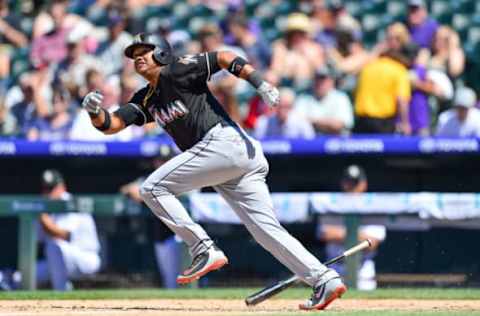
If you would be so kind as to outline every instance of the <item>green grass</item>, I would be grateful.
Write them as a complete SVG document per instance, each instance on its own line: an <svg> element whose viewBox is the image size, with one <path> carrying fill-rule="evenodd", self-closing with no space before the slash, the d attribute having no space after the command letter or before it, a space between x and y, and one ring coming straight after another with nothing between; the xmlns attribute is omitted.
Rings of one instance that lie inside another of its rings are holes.
<svg viewBox="0 0 480 316"><path fill-rule="evenodd" d="M76 290L71 292L37 291L28 291L0 292L0 300L10 300L15 299L26 300L30 299L41 300L59 299L60 300L83 299L172 299L176 298L189 299L200 299L204 298L219 299L242 299L258 290L250 288L223 288L219 289L213 288L203 289L182 289L174 290L152 289L104 290ZM420 299L469 300L480 299L480 289L432 289L428 288L414 289L406 289L381 289L370 292L365 292L350 290L344 295L344 299L354 298L371 299ZM292 288L275 297L287 299L304 299L310 295L310 290L305 288Z"/></svg>
<svg viewBox="0 0 480 316"><path fill-rule="evenodd" d="M232 289L224 288L219 289L211 288L200 289L185 289L173 290L151 289L95 290L78 290L70 292L36 291L0 292L0 300L79 300L126 299L130 300L153 299L242 299L258 290L250 288L236 288ZM411 300L415 299L450 300L480 300L480 289L425 289L381 289L371 292L363 292L350 290L342 299L398 299ZM419 311L367 310L344 311L337 309L332 309L321 313L322 316L468 316L480 316L480 311L440 310ZM286 299L304 299L310 295L310 290L305 288L294 288L286 291L276 297ZM294 312L289 311L277 312L259 309L259 313L268 316L295 316L318 315L318 313ZM255 310L231 312L230 316L250 316L256 314ZM195 312L191 311L189 315L196 316ZM167 315L165 312L158 315Z"/></svg>

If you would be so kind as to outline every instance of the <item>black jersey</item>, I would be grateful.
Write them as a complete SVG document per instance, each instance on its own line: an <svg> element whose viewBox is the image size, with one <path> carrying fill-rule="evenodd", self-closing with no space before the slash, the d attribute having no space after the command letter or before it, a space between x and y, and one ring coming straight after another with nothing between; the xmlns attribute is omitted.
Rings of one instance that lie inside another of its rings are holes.
<svg viewBox="0 0 480 316"><path fill-rule="evenodd" d="M121 107L116 113L124 120L127 125L134 124L141 126L146 123L156 121L173 139L179 148L183 151L192 147L214 126L219 123L226 124L231 123L231 119L207 87L207 82L214 73L220 70L217 60L217 54L213 52L194 55L187 55L180 57L176 57L174 62L164 67L161 72L156 88L148 85L137 92L132 98L129 103Z"/></svg>

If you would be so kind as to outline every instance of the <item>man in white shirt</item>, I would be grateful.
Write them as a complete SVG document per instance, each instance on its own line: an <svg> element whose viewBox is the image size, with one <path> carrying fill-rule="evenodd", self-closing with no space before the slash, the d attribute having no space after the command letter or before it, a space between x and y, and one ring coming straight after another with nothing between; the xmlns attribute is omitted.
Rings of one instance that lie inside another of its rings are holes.
<svg viewBox="0 0 480 316"><path fill-rule="evenodd" d="M437 127L436 135L446 137L480 137L480 110L475 107L477 100L475 92L471 89L467 87L461 87L456 92L454 100L454 107L440 114Z"/></svg>
<svg viewBox="0 0 480 316"><path fill-rule="evenodd" d="M295 97L295 93L290 88L281 88L279 92L280 94L280 102L274 110L276 111L271 115L264 115L259 118L255 127L254 133L254 137L258 139L266 137L302 138L307 139L311 139L315 137L315 132L310 122L301 114L292 111L293 104Z"/></svg>
<svg viewBox="0 0 480 316"><path fill-rule="evenodd" d="M309 118L315 129L318 134L348 134L349 130L353 127L353 108L350 100L346 93L336 89L335 84L335 75L334 70L330 67L322 67L315 73L314 91L313 95L306 94L299 97L295 103L295 110L305 117Z"/></svg>
<svg viewBox="0 0 480 316"><path fill-rule="evenodd" d="M90 275L96 273L100 268L101 262L99 254L100 246L94 221L91 215L86 213L66 213L52 214L42 213L40 217L39 241L43 241L44 247L45 260L41 260L37 262L37 283L40 284L50 281L54 290L64 291L72 288L70 279L74 279L84 275ZM42 176L42 194L47 198L53 200L67 200L71 199L71 195L67 192L65 182L61 174L56 170L46 170Z"/></svg>

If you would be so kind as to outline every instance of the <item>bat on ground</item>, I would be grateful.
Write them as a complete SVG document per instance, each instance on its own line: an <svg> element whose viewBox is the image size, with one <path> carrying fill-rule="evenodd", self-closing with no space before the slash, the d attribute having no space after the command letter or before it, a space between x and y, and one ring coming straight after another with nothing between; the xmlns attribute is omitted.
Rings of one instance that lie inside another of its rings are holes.
<svg viewBox="0 0 480 316"><path fill-rule="evenodd" d="M300 278L295 275L287 279L280 281L257 292L247 297L245 300L246 305L251 306L256 305L264 301L288 288L295 284ZM324 263L327 266L337 262L349 256L365 249L371 246L371 241L367 239L363 241L357 245L347 250L342 254L336 257L331 259Z"/></svg>

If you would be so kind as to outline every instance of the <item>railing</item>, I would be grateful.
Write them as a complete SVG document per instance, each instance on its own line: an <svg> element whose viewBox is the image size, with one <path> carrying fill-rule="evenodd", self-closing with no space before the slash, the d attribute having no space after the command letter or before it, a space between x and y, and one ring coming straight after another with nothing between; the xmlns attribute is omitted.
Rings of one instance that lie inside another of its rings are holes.
<svg viewBox="0 0 480 316"><path fill-rule="evenodd" d="M355 194L333 193L276 193L272 195L277 216L282 223L309 221L312 214L344 217L347 228L346 247L357 244L357 231L362 219L367 218L385 225L397 224L399 219L406 218L431 225L444 225L462 227L480 227L480 194L425 193L375 193ZM39 196L27 195L0 196L0 216L19 216L19 225L18 266L23 275L22 282L22 289L35 289L36 240L35 221L39 214L43 212L53 213L70 212L88 212L98 216L138 215L150 212L147 208L120 195L77 195L70 201L53 201L44 199ZM188 198L189 209L194 219L201 222L240 223L235 214L217 194L205 193L193 193ZM346 261L348 272L348 283L354 286L359 259L359 256L353 256Z"/></svg>

